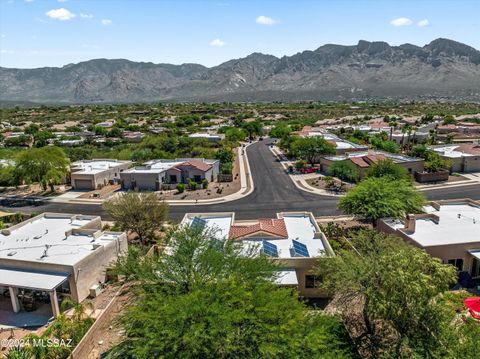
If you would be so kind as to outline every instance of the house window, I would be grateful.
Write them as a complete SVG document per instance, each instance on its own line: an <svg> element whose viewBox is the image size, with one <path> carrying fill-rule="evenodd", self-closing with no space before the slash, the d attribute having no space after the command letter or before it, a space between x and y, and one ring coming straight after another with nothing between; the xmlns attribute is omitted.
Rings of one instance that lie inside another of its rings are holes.
<svg viewBox="0 0 480 359"><path fill-rule="evenodd" d="M170 183L177 183L177 175L170 175Z"/></svg>
<svg viewBox="0 0 480 359"><path fill-rule="evenodd" d="M463 259L459 258L461 259L449 259L447 262L447 263L456 267L458 271L462 271L463 269Z"/></svg>
<svg viewBox="0 0 480 359"><path fill-rule="evenodd" d="M202 180L201 176L199 175L194 175L194 180L195 182L200 183Z"/></svg>
<svg viewBox="0 0 480 359"><path fill-rule="evenodd" d="M321 282L321 277L316 275L305 275L305 288L317 288L320 286Z"/></svg>

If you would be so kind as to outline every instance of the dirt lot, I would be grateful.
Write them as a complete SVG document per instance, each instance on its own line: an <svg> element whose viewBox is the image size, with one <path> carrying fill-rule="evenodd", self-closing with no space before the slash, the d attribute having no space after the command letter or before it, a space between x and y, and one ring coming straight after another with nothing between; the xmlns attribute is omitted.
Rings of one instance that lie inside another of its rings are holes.
<svg viewBox="0 0 480 359"><path fill-rule="evenodd" d="M329 187L327 182L321 179L325 177L319 177L308 179L306 181L309 185L315 188L333 191L339 191L343 192L355 186L352 184L347 182L341 181L338 179L334 178L333 181L332 185Z"/></svg>
<svg viewBox="0 0 480 359"><path fill-rule="evenodd" d="M103 187L103 188L87 192L81 195L79 198L85 198L92 199L90 198L104 199L110 197L112 194L121 189L121 185L117 184L113 185L108 185Z"/></svg>

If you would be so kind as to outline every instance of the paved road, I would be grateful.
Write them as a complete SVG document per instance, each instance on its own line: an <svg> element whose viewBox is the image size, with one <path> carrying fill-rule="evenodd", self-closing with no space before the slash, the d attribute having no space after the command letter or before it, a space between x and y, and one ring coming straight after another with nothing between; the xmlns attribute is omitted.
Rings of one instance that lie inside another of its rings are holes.
<svg viewBox="0 0 480 359"><path fill-rule="evenodd" d="M336 215L341 214L336 208L338 198L330 196L320 196L299 190L285 173L280 163L275 161L275 158L268 147L270 141L261 141L246 148L255 187L254 191L248 196L235 201L213 205L185 206L170 206L170 218L176 220L181 220L186 212L213 212L234 211L238 219L254 219L262 217L273 217L277 212L286 211L312 211L315 216ZM107 218L100 205L92 204L78 204L48 203L48 204L36 207L18 207L17 210L28 212L41 212L48 211L53 212L76 213L100 215ZM465 186L425 191L428 199L435 200L442 199L465 198L480 199L480 184ZM14 208L8 208L11 212Z"/></svg>

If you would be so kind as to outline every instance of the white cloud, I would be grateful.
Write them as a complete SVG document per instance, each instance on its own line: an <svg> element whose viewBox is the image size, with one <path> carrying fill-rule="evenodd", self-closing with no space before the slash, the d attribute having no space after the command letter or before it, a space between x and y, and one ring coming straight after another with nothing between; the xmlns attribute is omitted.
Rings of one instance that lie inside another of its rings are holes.
<svg viewBox="0 0 480 359"><path fill-rule="evenodd" d="M210 42L210 46L221 47L223 47L226 43L226 42L218 38L215 39Z"/></svg>
<svg viewBox="0 0 480 359"><path fill-rule="evenodd" d="M93 17L93 15L92 14L88 14L80 13L80 17L86 19L92 19Z"/></svg>
<svg viewBox="0 0 480 359"><path fill-rule="evenodd" d="M2 54L15 54L15 51L13 50L1 49L0 52Z"/></svg>
<svg viewBox="0 0 480 359"><path fill-rule="evenodd" d="M73 18L77 16L68 10L64 8L60 8L58 9L53 9L47 12L46 13L47 16L53 19L57 19L62 21L74 19Z"/></svg>
<svg viewBox="0 0 480 359"><path fill-rule="evenodd" d="M261 15L256 18L256 23L263 25L274 25L278 23L279 23L279 21L267 16Z"/></svg>
<svg viewBox="0 0 480 359"><path fill-rule="evenodd" d="M33 0L26 0L24 1L29 3L35 1Z"/></svg>
<svg viewBox="0 0 480 359"><path fill-rule="evenodd" d="M1 34L0 38L1 37L2 38L6 38L6 35L5 34Z"/></svg>
<svg viewBox="0 0 480 359"><path fill-rule="evenodd" d="M412 25L413 21L408 18L404 17L400 17L400 18L395 19L391 21L390 20L390 24L396 27L407 26L408 26Z"/></svg>
<svg viewBox="0 0 480 359"><path fill-rule="evenodd" d="M107 26L112 24L112 20L108 19L102 19L101 21L102 25L103 25Z"/></svg>
<svg viewBox="0 0 480 359"><path fill-rule="evenodd" d="M430 25L429 21L428 19L425 19L421 20L416 24L420 27L426 27Z"/></svg>
<svg viewBox="0 0 480 359"><path fill-rule="evenodd" d="M57 0L58 2L63 3L69 1L67 0Z"/></svg>

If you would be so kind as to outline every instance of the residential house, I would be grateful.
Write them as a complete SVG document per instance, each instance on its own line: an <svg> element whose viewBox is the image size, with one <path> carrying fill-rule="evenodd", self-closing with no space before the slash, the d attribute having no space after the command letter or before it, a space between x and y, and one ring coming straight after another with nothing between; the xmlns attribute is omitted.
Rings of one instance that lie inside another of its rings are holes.
<svg viewBox="0 0 480 359"><path fill-rule="evenodd" d="M34 293L47 293L47 298L50 303L52 316L57 316L59 312L59 296L66 297L78 302L84 300L90 293L91 288L106 281L106 270L127 248L127 238L126 233L103 231L101 218L97 216L89 216L69 214L44 213L8 228L0 231L0 292L8 291L11 303L6 310L21 311L24 299L28 295L34 300ZM0 301L1 305L5 305L5 301Z"/></svg>
<svg viewBox="0 0 480 359"><path fill-rule="evenodd" d="M131 166L132 162L124 160L98 159L94 159L92 160L85 160L74 162L71 166L70 178L72 187L78 190L94 190L109 184L120 182L120 174Z"/></svg>
<svg viewBox="0 0 480 359"><path fill-rule="evenodd" d="M318 288L321 278L315 275L312 270L319 258L327 258L335 255L326 237L317 224L312 213L308 212L284 212L278 213L276 218L262 218L257 220L243 221L235 219L235 213L231 212L225 213L187 213L182 220L182 225L199 227L204 228L217 238L221 240L231 240L237 242L247 251L268 256L279 265L276 281L278 285L297 288L302 296L312 298L328 296L325 292Z"/></svg>
<svg viewBox="0 0 480 359"><path fill-rule="evenodd" d="M179 183L187 183L191 180L200 184L205 179L210 182L215 181L219 172L219 161L206 159L185 159L167 160L163 159L146 162L143 166L137 167L124 171L120 175L123 189L132 189L157 191L166 187L173 188Z"/></svg>
<svg viewBox="0 0 480 359"><path fill-rule="evenodd" d="M225 138L225 135L223 134L203 133L195 133L188 135L189 138L200 139L204 139L209 141L210 142L218 142Z"/></svg>
<svg viewBox="0 0 480 359"><path fill-rule="evenodd" d="M360 145L340 138L334 134L326 132L323 128L307 126L303 126L303 130L297 133L300 137L314 137L318 136L321 137L334 146L337 155L344 154L348 152L364 151L368 149L368 147L364 145Z"/></svg>
<svg viewBox="0 0 480 359"><path fill-rule="evenodd" d="M441 157L448 160L452 162L451 171L454 172L480 172L480 146L477 144L454 144L450 145L446 145L434 146L429 147L436 152L440 154Z"/></svg>
<svg viewBox="0 0 480 359"><path fill-rule="evenodd" d="M457 267L459 271L467 271L475 278L480 278L480 202L466 199L431 202L424 208L425 213L407 215L403 220L383 219L378 221L378 229L388 233L396 234L408 242L428 252L431 256L441 259L443 263L448 263Z"/></svg>
<svg viewBox="0 0 480 359"><path fill-rule="evenodd" d="M328 156L322 156L320 159L320 171L328 173L331 165L336 162L341 161L348 161L354 164L358 170L360 178L365 177L367 171L370 166L377 163L382 160L390 159L395 163L404 168L411 174L413 175L417 172L424 172L424 160L421 158L415 158L400 154L396 154L380 151L368 151L366 152L355 152L342 155Z"/></svg>

